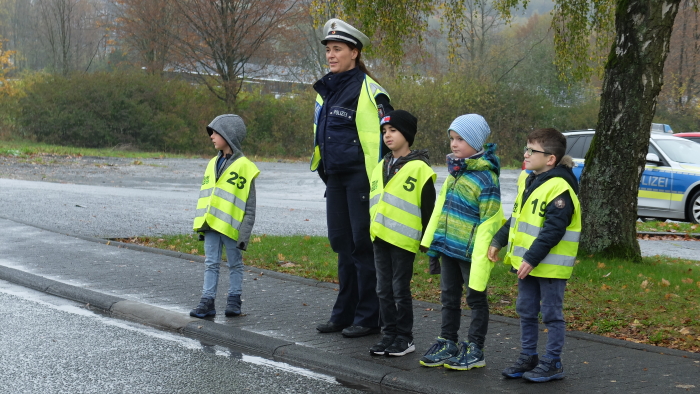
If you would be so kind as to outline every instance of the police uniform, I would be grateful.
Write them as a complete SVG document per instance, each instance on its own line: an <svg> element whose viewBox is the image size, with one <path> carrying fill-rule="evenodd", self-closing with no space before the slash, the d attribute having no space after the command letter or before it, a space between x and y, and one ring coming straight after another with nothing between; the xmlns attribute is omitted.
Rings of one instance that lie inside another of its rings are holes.
<svg viewBox="0 0 700 394"><path fill-rule="evenodd" d="M343 331L344 335L353 337L378 332L379 322L379 307L376 291L376 276L370 232L369 199L369 179L375 167L381 159L385 148L382 142L379 123L381 111L391 110L388 93L375 81L357 67L344 72L327 74L313 85L317 93L314 122L314 150L311 162L311 171L317 171L327 187L326 192L328 237L332 248L338 255L338 273L340 288L329 322L316 327L321 332ZM330 19L324 27L325 38L322 43L333 41L348 43L360 49L369 43L369 38L350 25L338 19Z"/></svg>

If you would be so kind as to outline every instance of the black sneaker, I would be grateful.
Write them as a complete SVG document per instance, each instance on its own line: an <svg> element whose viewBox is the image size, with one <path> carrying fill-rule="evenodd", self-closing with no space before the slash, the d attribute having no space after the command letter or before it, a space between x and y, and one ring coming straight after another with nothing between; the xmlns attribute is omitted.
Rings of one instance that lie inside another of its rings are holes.
<svg viewBox="0 0 700 394"><path fill-rule="evenodd" d="M385 355L385 350L394 342L395 336L385 335L380 341L373 345L370 349L370 354L375 355Z"/></svg>
<svg viewBox="0 0 700 394"><path fill-rule="evenodd" d="M537 382L545 382L564 378L564 373L563 366L560 359L551 359L544 356L539 362L539 363L533 370L523 373L522 377L528 381Z"/></svg>
<svg viewBox="0 0 700 394"><path fill-rule="evenodd" d="M390 346L386 348L386 354L390 356L402 356L415 351L415 347L414 343L412 339L406 339L405 337L397 336L394 341Z"/></svg>
<svg viewBox="0 0 700 394"><path fill-rule="evenodd" d="M201 298L200 302L194 309L190 311L190 316L194 317L203 318L209 316L215 316L216 312L213 298Z"/></svg>
<svg viewBox="0 0 700 394"><path fill-rule="evenodd" d="M518 378L522 377L524 373L532 370L539 364L539 359L537 354L531 355L521 353L517 361L511 366L502 371L502 375L509 378Z"/></svg>
<svg viewBox="0 0 700 394"><path fill-rule="evenodd" d="M233 317L241 315L241 305L242 303L240 295L229 295L227 298L227 305L225 311L225 316L229 317Z"/></svg>

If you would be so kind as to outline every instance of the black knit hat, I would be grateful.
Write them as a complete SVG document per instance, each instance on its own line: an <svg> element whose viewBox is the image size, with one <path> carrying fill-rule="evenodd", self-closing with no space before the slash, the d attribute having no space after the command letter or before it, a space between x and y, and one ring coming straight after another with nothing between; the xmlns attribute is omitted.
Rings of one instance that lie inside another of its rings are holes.
<svg viewBox="0 0 700 394"><path fill-rule="evenodd" d="M417 130L417 118L408 112L403 110L395 110L386 114L380 121L380 127L386 124L388 124L400 131L410 146L413 144Z"/></svg>

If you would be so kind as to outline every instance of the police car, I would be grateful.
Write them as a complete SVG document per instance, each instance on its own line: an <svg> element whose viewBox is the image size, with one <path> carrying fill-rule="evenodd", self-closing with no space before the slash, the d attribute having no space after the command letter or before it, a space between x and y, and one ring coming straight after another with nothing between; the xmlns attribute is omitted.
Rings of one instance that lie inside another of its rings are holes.
<svg viewBox="0 0 700 394"><path fill-rule="evenodd" d="M643 218L654 218L662 220L668 219L700 223L700 144L665 133L652 132L647 155L645 170L641 179L638 195L638 217ZM594 134L593 130L563 132L567 139L567 147L566 154L571 156L577 164L572 170L579 179L584 165L584 157L590 146Z"/></svg>

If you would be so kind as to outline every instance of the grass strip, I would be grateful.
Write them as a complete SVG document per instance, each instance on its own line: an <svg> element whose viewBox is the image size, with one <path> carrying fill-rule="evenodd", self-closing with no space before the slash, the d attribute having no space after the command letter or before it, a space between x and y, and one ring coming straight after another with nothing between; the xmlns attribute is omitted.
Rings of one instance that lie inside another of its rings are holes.
<svg viewBox="0 0 700 394"><path fill-rule="evenodd" d="M589 256L580 256L566 290L564 311L569 329L631 341L696 352L700 352L700 261L660 257L645 257L640 265L621 260L604 260ZM324 281L337 283L337 269L336 256L325 237L311 236L278 236L260 235L252 238L243 260L246 265ZM495 264L488 287L491 313L516 318L517 279L508 266L500 262ZM428 258L420 252L415 261L412 291L414 299L440 304L440 276L428 274ZM198 241L196 234L125 239L121 241L203 256L203 242ZM463 297L463 308L468 308Z"/></svg>
<svg viewBox="0 0 700 394"><path fill-rule="evenodd" d="M693 233L700 233L699 225L695 223L683 222L659 221L639 222L636 223L636 230L639 232L659 232L674 233L680 235L689 235Z"/></svg>
<svg viewBox="0 0 700 394"><path fill-rule="evenodd" d="M39 156L68 156L79 157L84 156L107 157L136 158L189 158L197 156L189 155L175 154L160 152L151 152L135 151L127 149L111 148L102 148L98 149L78 147L63 146L46 144L27 141L0 141L0 156L7 156L27 159Z"/></svg>

